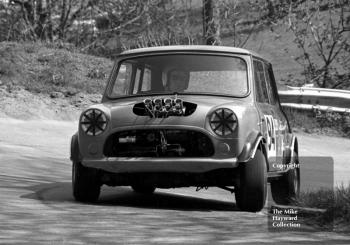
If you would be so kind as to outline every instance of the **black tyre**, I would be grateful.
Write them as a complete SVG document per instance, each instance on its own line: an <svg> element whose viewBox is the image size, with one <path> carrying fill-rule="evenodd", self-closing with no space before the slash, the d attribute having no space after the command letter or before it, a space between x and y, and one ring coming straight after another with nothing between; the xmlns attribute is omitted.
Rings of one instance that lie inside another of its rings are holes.
<svg viewBox="0 0 350 245"><path fill-rule="evenodd" d="M98 176L98 172L97 170L85 167L79 162L73 161L72 174L72 179L73 195L76 200L82 202L95 202L99 199L101 185Z"/></svg>
<svg viewBox="0 0 350 245"><path fill-rule="evenodd" d="M146 186L136 185L132 185L131 187L135 192L145 194L150 194L154 193L154 192L156 188L152 186Z"/></svg>
<svg viewBox="0 0 350 245"><path fill-rule="evenodd" d="M260 211L264 207L266 199L267 187L267 177L266 160L264 155L259 148L256 152L254 159L246 163L242 163L239 167L240 175L240 185L235 193L236 201L237 206L240 210L245 211L255 212Z"/></svg>
<svg viewBox="0 0 350 245"><path fill-rule="evenodd" d="M294 168L286 172L284 176L277 180L272 181L271 184L271 191L273 199L277 204L286 205L291 204L293 200L299 196L300 190L300 168ZM293 163L299 164L298 154L294 151L294 156L292 162Z"/></svg>

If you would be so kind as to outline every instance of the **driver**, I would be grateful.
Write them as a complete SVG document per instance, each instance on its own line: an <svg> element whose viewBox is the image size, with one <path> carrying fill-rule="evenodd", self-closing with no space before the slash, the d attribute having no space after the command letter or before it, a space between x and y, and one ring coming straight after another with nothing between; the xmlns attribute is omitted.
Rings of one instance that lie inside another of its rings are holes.
<svg viewBox="0 0 350 245"><path fill-rule="evenodd" d="M167 87L168 91L175 92L183 92L188 88L189 78L189 73L188 71L178 70L174 70L168 73L168 80Z"/></svg>

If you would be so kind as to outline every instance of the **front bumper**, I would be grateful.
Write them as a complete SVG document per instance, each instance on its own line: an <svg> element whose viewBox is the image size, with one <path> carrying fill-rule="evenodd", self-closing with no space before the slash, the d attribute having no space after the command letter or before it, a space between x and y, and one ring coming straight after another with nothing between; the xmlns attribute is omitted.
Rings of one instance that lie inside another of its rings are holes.
<svg viewBox="0 0 350 245"><path fill-rule="evenodd" d="M141 157L108 157L110 158L94 159L83 159L82 164L87 167L101 169L108 172L115 173L126 173L149 172L179 172L198 173L202 173L218 169L225 169L236 168L238 164L237 158L226 158L222 159L204 158L163 158Z"/></svg>

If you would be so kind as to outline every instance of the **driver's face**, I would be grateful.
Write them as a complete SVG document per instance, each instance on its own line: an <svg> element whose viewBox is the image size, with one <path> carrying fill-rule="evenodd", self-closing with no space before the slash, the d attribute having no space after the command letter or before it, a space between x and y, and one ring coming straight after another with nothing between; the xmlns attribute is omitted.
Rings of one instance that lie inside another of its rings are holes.
<svg viewBox="0 0 350 245"><path fill-rule="evenodd" d="M187 78L188 80L187 75L185 72L177 71L172 71L169 78L169 89L172 91L183 91L185 88L186 80Z"/></svg>

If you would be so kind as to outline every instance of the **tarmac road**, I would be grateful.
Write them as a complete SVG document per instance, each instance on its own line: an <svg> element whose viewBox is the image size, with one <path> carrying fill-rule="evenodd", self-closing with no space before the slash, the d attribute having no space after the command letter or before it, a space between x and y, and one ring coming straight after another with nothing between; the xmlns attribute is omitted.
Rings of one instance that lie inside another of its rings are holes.
<svg viewBox="0 0 350 245"><path fill-rule="evenodd" d="M22 121L2 118L0 124L0 244L105 244L128 243L136 244L155 243L238 243L255 243L259 242L269 244L273 242L286 243L306 243L311 244L350 243L350 234L331 232L314 232L310 233L296 232L267 232L267 208L258 213L239 212L234 203L234 196L228 192L217 188L212 188L198 192L193 188L158 190L151 196L136 194L128 187L110 188L104 186L99 203L92 205L82 204L74 201L71 192L71 164L69 160L69 149L70 137L76 130L78 124L70 122L46 121ZM337 138L299 134L301 156L334 156L335 183L350 183L350 168L346 166L350 158L350 140ZM331 163L331 158L313 158L304 166L309 174L302 174L303 186L322 186L329 175L327 172ZM328 160L321 164L319 159ZM321 171L314 173L315 168Z"/></svg>

